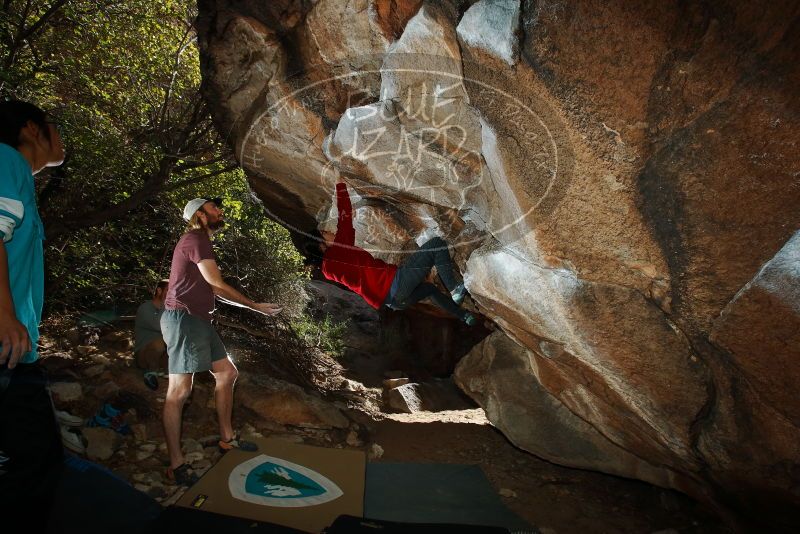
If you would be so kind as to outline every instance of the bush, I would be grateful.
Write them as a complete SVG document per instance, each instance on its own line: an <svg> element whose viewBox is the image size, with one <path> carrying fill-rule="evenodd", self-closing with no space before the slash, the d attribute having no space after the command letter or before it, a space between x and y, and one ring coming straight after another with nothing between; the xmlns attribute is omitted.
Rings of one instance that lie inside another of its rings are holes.
<svg viewBox="0 0 800 534"><path fill-rule="evenodd" d="M292 327L299 337L303 341L310 347L316 348L333 357L337 358L342 356L345 348L343 335L349 323L349 320L341 322L334 321L327 313L322 320L315 319L307 314L303 314L291 322Z"/></svg>
<svg viewBox="0 0 800 534"><path fill-rule="evenodd" d="M230 149L213 128L209 109L200 96L199 55L192 26L196 8L195 0L101 2L82 0L52 2L47 0L8 0L0 10L0 46L0 98L16 98L37 103L57 120L68 154L64 165L37 175L39 205L46 229L46 310L66 312L107 308L125 315L150 296L158 280L168 276L173 248L186 226L180 215L186 202L194 197L223 196L230 227L215 238L216 255L224 277L254 300L276 302L283 306L284 333L296 322L309 346L302 358L313 361L319 349L341 352L341 326L327 320L318 325L303 313L308 299L302 286L308 276L286 230L266 218L259 202L252 197L243 172L233 161ZM252 314L226 311L239 321L270 325ZM293 339L292 351L306 350Z"/></svg>

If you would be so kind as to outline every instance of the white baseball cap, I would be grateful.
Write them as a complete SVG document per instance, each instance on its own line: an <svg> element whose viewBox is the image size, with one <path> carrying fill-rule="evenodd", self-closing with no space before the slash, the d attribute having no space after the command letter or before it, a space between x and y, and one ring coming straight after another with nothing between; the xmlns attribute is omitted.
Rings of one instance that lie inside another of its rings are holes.
<svg viewBox="0 0 800 534"><path fill-rule="evenodd" d="M196 198L189 201L186 205L183 212L183 216L184 220L189 221L196 211L197 211L207 202L214 202L219 208L222 204L222 198Z"/></svg>

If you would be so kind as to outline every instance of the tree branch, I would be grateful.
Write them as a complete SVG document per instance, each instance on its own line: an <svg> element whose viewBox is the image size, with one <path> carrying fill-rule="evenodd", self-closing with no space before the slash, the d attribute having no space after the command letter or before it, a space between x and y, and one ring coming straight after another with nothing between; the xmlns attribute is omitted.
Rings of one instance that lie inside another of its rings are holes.
<svg viewBox="0 0 800 534"><path fill-rule="evenodd" d="M181 181L168 186L163 189L164 192L170 192L205 180L209 178L235 170L238 166L238 164L233 164L206 174Z"/></svg>
<svg viewBox="0 0 800 534"><path fill-rule="evenodd" d="M188 46L196 40L196 36L192 38L189 38L192 31L192 26L187 26L183 36L181 38L179 46L175 53L170 81L166 91L163 103L158 118L158 127L161 127L164 123L166 119L169 103L172 96L174 83L177 77L178 69L180 64L181 56Z"/></svg>
<svg viewBox="0 0 800 534"><path fill-rule="evenodd" d="M10 41L8 54L3 64L5 70L9 70L13 66L24 42L28 42L32 36L42 28L69 0L57 0L30 26L26 28L26 22L27 18L30 13L31 1L28 0L25 7L20 16L20 22L18 28L17 35Z"/></svg>
<svg viewBox="0 0 800 534"><path fill-rule="evenodd" d="M52 16L66 4L70 0L56 0L41 17L20 36L20 40L27 40L47 23Z"/></svg>
<svg viewBox="0 0 800 534"><path fill-rule="evenodd" d="M228 158L224 156L220 156L209 160L205 160L186 162L185 164L179 165L174 168L173 173L181 173L189 170L214 164L223 161Z"/></svg>
<svg viewBox="0 0 800 534"><path fill-rule="evenodd" d="M268 339L272 339L274 336L267 333L263 331L254 329L233 320L231 320L218 314L215 318L219 324L227 327L232 328L238 329L243 331L254 337L264 338Z"/></svg>
<svg viewBox="0 0 800 534"><path fill-rule="evenodd" d="M159 165L159 169L146 180L143 187L121 202L88 214L78 214L74 218L60 221L59 226L48 231L49 238L53 239L68 231L87 228L120 218L129 211L134 209L160 192L170 175L175 159L170 156L164 156Z"/></svg>
<svg viewBox="0 0 800 534"><path fill-rule="evenodd" d="M118 219L128 212L161 193L173 191L194 184L235 169L239 166L232 164L220 169L166 186L174 166L175 158L171 156L165 156L162 160L158 171L152 175L148 179L140 189L124 200L110 206L88 214L80 214L70 219L60 221L58 226L47 231L48 238L53 240L65 233L76 230L96 226L109 221Z"/></svg>

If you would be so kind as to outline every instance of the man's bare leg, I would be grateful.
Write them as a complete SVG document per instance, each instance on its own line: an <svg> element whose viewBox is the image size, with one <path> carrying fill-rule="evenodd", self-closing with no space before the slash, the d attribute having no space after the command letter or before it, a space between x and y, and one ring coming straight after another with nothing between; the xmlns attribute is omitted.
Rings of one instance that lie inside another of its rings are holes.
<svg viewBox="0 0 800 534"><path fill-rule="evenodd" d="M228 441L234 437L232 422L233 391L235 382L238 376L238 372L236 368L229 358L223 358L212 363L212 373L216 381L215 394L215 401L219 424L221 441Z"/></svg>
<svg viewBox="0 0 800 534"><path fill-rule="evenodd" d="M184 463L180 439L181 434L182 412L183 407L191 392L193 378L193 374L170 374L168 388L163 411L163 421L165 436L170 462L170 467L174 469Z"/></svg>

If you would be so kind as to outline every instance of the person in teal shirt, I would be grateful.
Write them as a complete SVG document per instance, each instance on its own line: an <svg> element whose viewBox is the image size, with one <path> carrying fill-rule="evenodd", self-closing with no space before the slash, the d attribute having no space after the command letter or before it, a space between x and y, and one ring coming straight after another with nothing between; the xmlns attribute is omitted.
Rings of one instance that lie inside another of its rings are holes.
<svg viewBox="0 0 800 534"><path fill-rule="evenodd" d="M54 124L47 121L43 111L29 103L17 101L0 102L0 203L0 326L0 365L7 364L12 370L18 362L31 363L37 360L38 325L41 318L44 273L42 244L44 232L37 208L33 176L45 167L61 165L66 155L60 135Z"/></svg>
<svg viewBox="0 0 800 534"><path fill-rule="evenodd" d="M4 512L2 522L9 525L24 523L26 530L34 532L44 531L62 467L63 451L44 372L39 364L37 351L38 327L42 312L44 271L43 258L44 233L36 202L34 175L46 167L60 165L64 159L64 149L58 130L41 109L29 103L18 101L0 101L0 498Z"/></svg>
<svg viewBox="0 0 800 534"><path fill-rule="evenodd" d="M37 209L31 166L19 151L6 144L0 144L0 228L0 261L0 320L1 346L0 363L8 362L8 367L13 369L18 362L31 363L37 359L38 326L40 321L43 302L43 230Z"/></svg>

